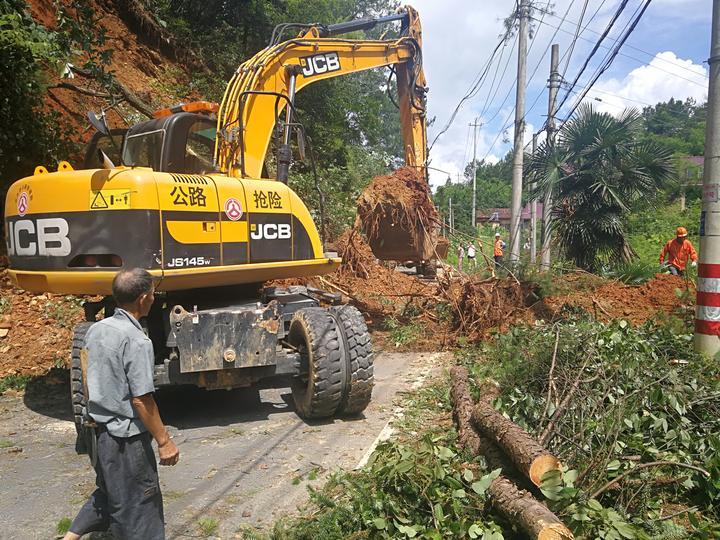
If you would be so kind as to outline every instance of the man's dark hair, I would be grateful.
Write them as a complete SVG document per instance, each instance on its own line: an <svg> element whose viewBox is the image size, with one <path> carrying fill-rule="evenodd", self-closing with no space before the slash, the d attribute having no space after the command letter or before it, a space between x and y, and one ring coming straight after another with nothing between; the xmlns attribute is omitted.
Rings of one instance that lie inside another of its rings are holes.
<svg viewBox="0 0 720 540"><path fill-rule="evenodd" d="M141 296L151 291L153 286L153 279L150 273L141 268L132 268L134 269L122 270L117 273L113 280L112 287L113 296L118 305L127 305L133 303Z"/></svg>

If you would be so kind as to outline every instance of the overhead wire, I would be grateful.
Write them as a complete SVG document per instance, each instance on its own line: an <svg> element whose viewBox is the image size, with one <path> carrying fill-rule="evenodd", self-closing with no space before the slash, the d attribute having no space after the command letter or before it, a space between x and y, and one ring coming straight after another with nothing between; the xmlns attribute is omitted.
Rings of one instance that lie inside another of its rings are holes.
<svg viewBox="0 0 720 540"><path fill-rule="evenodd" d="M448 130L453 123L464 102L475 96L482 86L483 82L486 80L487 74L498 51L502 47L506 45L507 38L510 34L512 28L511 24L507 29L494 49L478 75L474 80L470 88L466 93L459 101L450 117L444 127L437 133L429 147L430 151L441 135L442 136Z"/></svg>
<svg viewBox="0 0 720 540"><path fill-rule="evenodd" d="M696 71L666 59L657 57L657 55L640 48L631 44L627 43L623 46L627 49L632 49L663 62L677 68L682 69L691 73L698 75ZM631 56L626 53L620 53L620 55L640 62L644 62ZM586 27L588 31L597 35L601 33ZM562 25L565 22L575 24L572 20L565 20L558 24ZM551 12L548 13L551 17L560 18ZM546 22L542 24L554 27L552 24ZM591 42L593 42L587 38L580 38ZM569 33L569 31L562 29L563 32ZM617 40L611 38L611 41L616 42ZM600 7L604 4L606 0L603 1Z"/></svg>
<svg viewBox="0 0 720 540"><path fill-rule="evenodd" d="M689 79L671 71L669 71L653 64L649 64L644 60L639 59L626 53L619 52L618 55L632 60L642 65L665 73L672 76L705 88L707 87L707 80L705 83L695 80ZM675 67L692 73L699 77L704 76L695 71L670 61L658 57L644 51L640 51L657 60L662 60ZM572 35L573 32L547 22L542 24L558 29L563 32ZM579 39L592 43L596 43L594 41L581 36ZM607 50L611 50L611 46L603 45L600 47Z"/></svg>
<svg viewBox="0 0 720 540"><path fill-rule="evenodd" d="M537 71L545 58L555 39L559 30L559 26L549 40L548 44L539 59L526 83L526 89L530 85ZM509 121L514 111L514 106L503 122L501 128L498 132L483 160L487 159L500 137L509 126ZM541 90L523 116L522 121L524 122L525 119L534 108L544 92ZM515 87L515 82L509 90L495 115L491 119L486 122L486 124L492 121L499 113ZM542 24L545 13L550 13L547 9L549 2L545 10L541 10L544 16L538 19L531 18ZM564 21L568 14L572 6L572 1L568 6L563 15L562 20ZM538 35L536 31L534 38ZM530 51L531 47L527 50Z"/></svg>
<svg viewBox="0 0 720 540"><path fill-rule="evenodd" d="M576 32L574 37L565 55L566 57L565 65L561 72L561 73L565 73L569 65L574 49L576 43L580 34L581 30L581 26L588 6L589 0L584 0L582 11L578 22L576 26ZM599 6L594 15L597 15L605 0L603 0L603 3ZM588 23L592 21L592 17Z"/></svg>
<svg viewBox="0 0 720 540"><path fill-rule="evenodd" d="M600 37L595 44L576 75L573 81L569 86L570 89L574 88L578 83L580 78L587 68L590 62L600 47L603 41L612 29L626 7L629 0L622 0ZM571 93L566 92L563 98L557 106L556 110L560 111Z"/></svg>
<svg viewBox="0 0 720 540"><path fill-rule="evenodd" d="M615 48L601 66L597 69L595 74L589 83L585 87L579 98L575 102L573 106L566 116L561 125L565 123L572 115L587 94L600 77L610 66L619 53L620 49L637 26L650 4L652 0L645 0L644 4L642 4L642 8L637 13L632 20L626 27L626 29L618 41Z"/></svg>

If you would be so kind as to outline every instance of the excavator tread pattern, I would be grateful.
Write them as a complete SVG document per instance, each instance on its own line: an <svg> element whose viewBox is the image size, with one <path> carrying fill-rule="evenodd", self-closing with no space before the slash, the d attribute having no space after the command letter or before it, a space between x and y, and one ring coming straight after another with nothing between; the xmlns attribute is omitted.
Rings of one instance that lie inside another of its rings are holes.
<svg viewBox="0 0 720 540"><path fill-rule="evenodd" d="M355 415L363 412L370 402L374 383L374 357L371 340L364 318L358 309L349 305L330 307L344 333L347 359L349 368L347 390L337 412L342 415Z"/></svg>
<svg viewBox="0 0 720 540"><path fill-rule="evenodd" d="M316 307L298 310L294 315L290 327L289 340L292 345L302 347L307 346L307 357L309 366L308 381L298 379L293 383L292 392L298 414L305 419L315 419L331 417L336 413L345 393L347 374L344 345L340 329L333 315L325 309Z"/></svg>
<svg viewBox="0 0 720 540"><path fill-rule="evenodd" d="M81 435L83 431L83 410L86 404L86 398L84 394L84 389L81 362L80 353L84 345L86 334L93 322L81 322L74 327L72 340L70 373L71 381L71 400L73 411L73 416L77 434ZM86 453L86 449L83 437L79 437L75 448L80 453Z"/></svg>

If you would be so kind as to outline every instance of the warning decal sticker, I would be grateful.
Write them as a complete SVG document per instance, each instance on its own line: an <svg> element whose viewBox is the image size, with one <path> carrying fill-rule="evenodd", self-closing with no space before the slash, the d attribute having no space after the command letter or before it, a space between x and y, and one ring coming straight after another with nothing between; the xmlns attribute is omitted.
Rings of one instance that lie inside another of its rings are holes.
<svg viewBox="0 0 720 540"><path fill-rule="evenodd" d="M91 191L89 199L90 209L93 210L120 209L130 209L130 191L122 189L111 189L107 190Z"/></svg>

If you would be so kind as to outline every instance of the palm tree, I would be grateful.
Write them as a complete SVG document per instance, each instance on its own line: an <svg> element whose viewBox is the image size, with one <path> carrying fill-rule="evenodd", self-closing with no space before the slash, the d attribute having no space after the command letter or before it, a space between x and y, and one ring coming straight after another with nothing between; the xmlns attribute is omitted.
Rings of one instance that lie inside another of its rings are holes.
<svg viewBox="0 0 720 540"><path fill-rule="evenodd" d="M625 236L624 217L636 201L653 196L673 175L672 154L655 143L641 141L639 137L643 128L641 113L634 109L625 110L619 117L595 111L591 104L582 104L573 118L560 129L555 145L543 143L527 161L526 182L537 182L537 195L549 188L553 191L552 226L563 254L581 268L592 271L602 266L630 262L635 255Z"/></svg>

